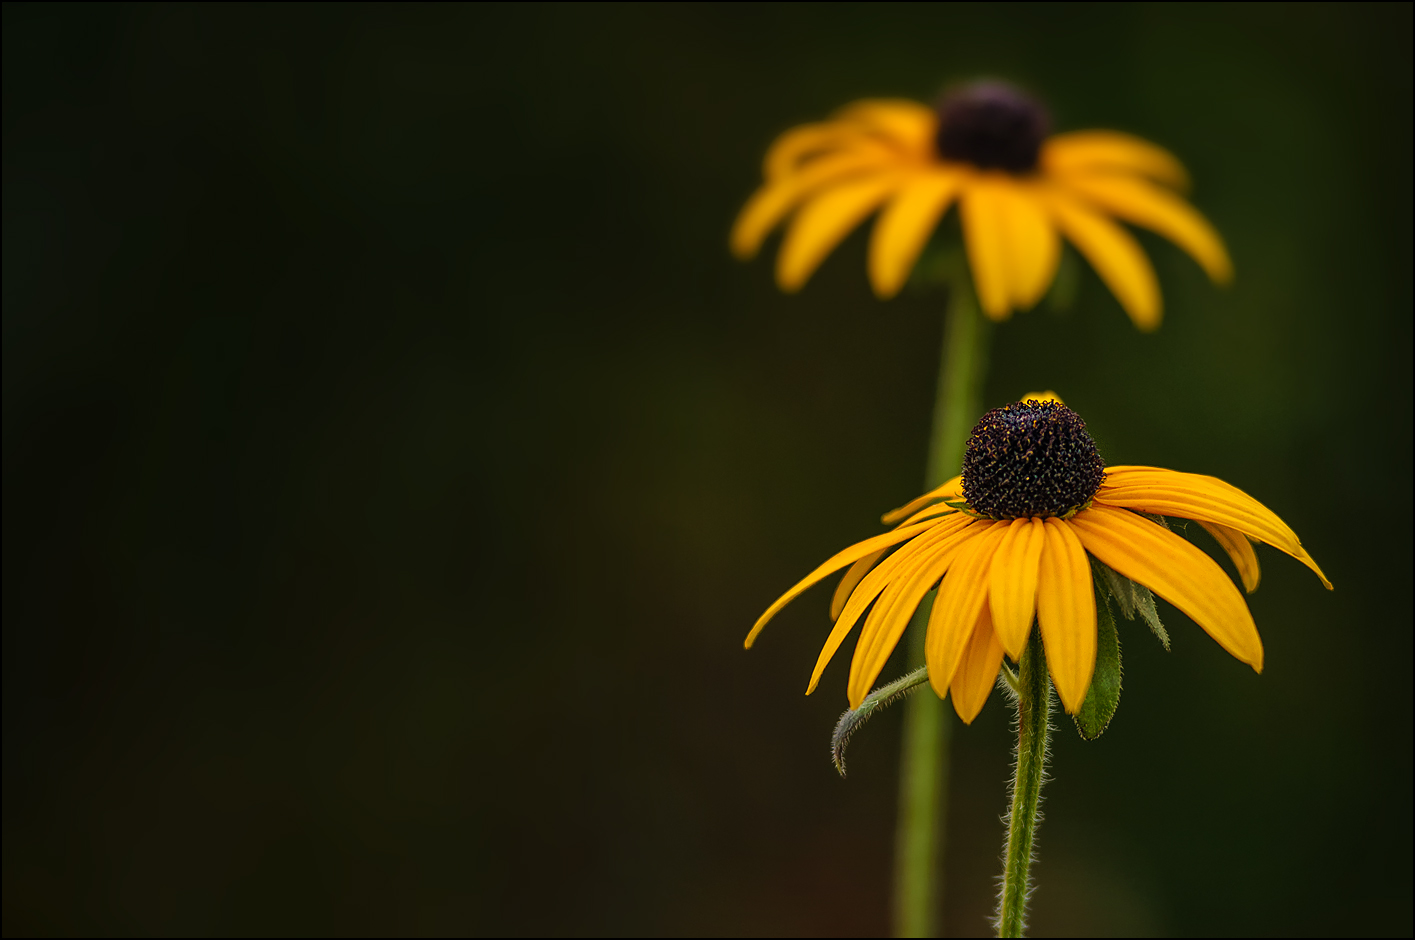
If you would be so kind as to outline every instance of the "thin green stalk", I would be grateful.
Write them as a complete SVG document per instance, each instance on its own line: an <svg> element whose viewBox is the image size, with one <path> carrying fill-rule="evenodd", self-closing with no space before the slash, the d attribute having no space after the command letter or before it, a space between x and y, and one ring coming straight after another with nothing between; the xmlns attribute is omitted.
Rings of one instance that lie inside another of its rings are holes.
<svg viewBox="0 0 1415 940"><path fill-rule="evenodd" d="M999 901L998 936L1004 938L1022 938L1025 925L1025 910L1030 888L1029 876L1047 748L1050 687L1040 630L1034 626L1019 666L1016 702L1018 710L1018 741L1004 868L1004 878Z"/></svg>
<svg viewBox="0 0 1415 940"><path fill-rule="evenodd" d="M896 937L931 937L939 934L944 846L943 833L949 772L948 748L953 724L944 703L932 694L917 694L906 700L895 864L894 931ZM980 411L981 387L987 364L988 325L980 315L960 255L949 277L949 297L925 483L926 489L934 489L959 472L966 438ZM909 667L923 666L925 632L933 595L929 594L910 624Z"/></svg>

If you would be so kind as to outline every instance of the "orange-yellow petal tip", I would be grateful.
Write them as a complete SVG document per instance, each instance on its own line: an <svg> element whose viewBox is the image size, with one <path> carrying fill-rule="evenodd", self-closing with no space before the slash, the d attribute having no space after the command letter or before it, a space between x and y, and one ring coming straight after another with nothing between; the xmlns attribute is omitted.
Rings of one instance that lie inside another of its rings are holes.
<svg viewBox="0 0 1415 940"><path fill-rule="evenodd" d="M1302 554L1306 557L1298 558L1305 563L1318 577L1326 589L1330 591L1335 589L1332 584L1311 556L1304 549Z"/></svg>
<svg viewBox="0 0 1415 940"><path fill-rule="evenodd" d="M902 285L883 285L876 279L872 277L871 282L872 291L878 300L885 301L892 299L898 295Z"/></svg>

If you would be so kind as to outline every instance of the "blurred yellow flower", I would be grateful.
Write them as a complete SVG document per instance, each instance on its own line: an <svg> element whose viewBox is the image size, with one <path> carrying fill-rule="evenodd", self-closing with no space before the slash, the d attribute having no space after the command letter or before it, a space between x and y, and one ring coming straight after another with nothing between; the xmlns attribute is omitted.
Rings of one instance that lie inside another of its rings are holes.
<svg viewBox="0 0 1415 940"><path fill-rule="evenodd" d="M1161 298L1155 273L1138 242L1110 216L1156 231L1192 255L1216 283L1231 280L1232 266L1220 235L1178 193L1189 184L1185 169L1171 153L1141 139L1113 131L1082 131L1048 136L1048 117L1039 105L1015 89L999 83L977 83L946 96L936 110L909 100L864 100L845 107L830 120L789 129L771 145L764 162L765 181L739 214L729 239L734 253L743 260L756 254L768 233L791 216L777 260L777 282L785 292L799 289L833 248L872 213L881 210L869 244L868 277L882 300L898 293L946 209L956 200L976 289L983 311L995 321L1036 304L1054 279L1063 234L1089 261L1139 328L1152 331L1161 320Z"/></svg>
<svg viewBox="0 0 1415 940"><path fill-rule="evenodd" d="M989 411L974 429L967 445L962 475L883 517L897 528L838 553L787 592L762 615L745 640L748 648L768 621L792 599L833 572L850 566L834 595L831 612L835 625L818 659L806 693L814 690L828 661L868 609L849 672L848 697L852 709L860 707L927 591L939 587L925 634L930 684L941 698L949 691L960 719L970 723L980 711L997 678L1004 653L1019 661L1036 615L1053 682L1067 713L1078 713L1090 686L1097 655L1097 618L1089 555L1169 601L1237 658L1261 672L1264 650L1251 614L1234 583L1207 554L1143 513L1192 519L1212 534L1232 559L1248 592L1258 586L1259 566L1250 539L1270 544L1307 565L1330 590L1331 585L1288 525L1254 498L1217 478L1143 466L1105 467L1080 417L1057 401L1030 400Z"/></svg>

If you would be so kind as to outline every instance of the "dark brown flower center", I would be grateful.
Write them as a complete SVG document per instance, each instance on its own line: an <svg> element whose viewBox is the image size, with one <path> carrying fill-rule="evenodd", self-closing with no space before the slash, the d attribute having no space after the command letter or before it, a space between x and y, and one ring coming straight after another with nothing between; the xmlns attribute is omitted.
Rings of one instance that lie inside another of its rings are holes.
<svg viewBox="0 0 1415 940"><path fill-rule="evenodd" d="M939 126L936 138L937 151L944 159L970 163L982 169L1000 169L1015 173L1026 173L1036 167L1041 145L1050 130L1049 116L1039 103L1011 86L996 82L979 82L944 94L938 106Z"/></svg>
<svg viewBox="0 0 1415 940"><path fill-rule="evenodd" d="M1097 492L1104 476L1104 463L1080 416L1059 403L1031 400L994 409L982 417L968 440L963 461L962 482L964 497L974 511L995 518L1065 516L1087 504Z"/></svg>

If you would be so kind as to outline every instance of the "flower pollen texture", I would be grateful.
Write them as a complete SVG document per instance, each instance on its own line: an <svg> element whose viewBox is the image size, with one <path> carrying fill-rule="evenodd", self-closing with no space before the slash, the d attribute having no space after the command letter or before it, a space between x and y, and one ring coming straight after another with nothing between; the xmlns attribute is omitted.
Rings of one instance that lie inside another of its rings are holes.
<svg viewBox="0 0 1415 940"><path fill-rule="evenodd" d="M938 105L939 125L936 140L937 152L945 159L970 163L981 169L999 169L1014 173L1025 173L1035 169L1042 144L1050 129L1050 118L1040 104L1011 86L995 82L979 82L945 94Z"/></svg>
<svg viewBox="0 0 1415 940"><path fill-rule="evenodd" d="M1028 517L1063 516L1089 503L1104 479L1104 462L1079 415L1058 402L1032 400L996 408L982 417L967 442L962 469L963 496L974 511L996 519Z"/></svg>

